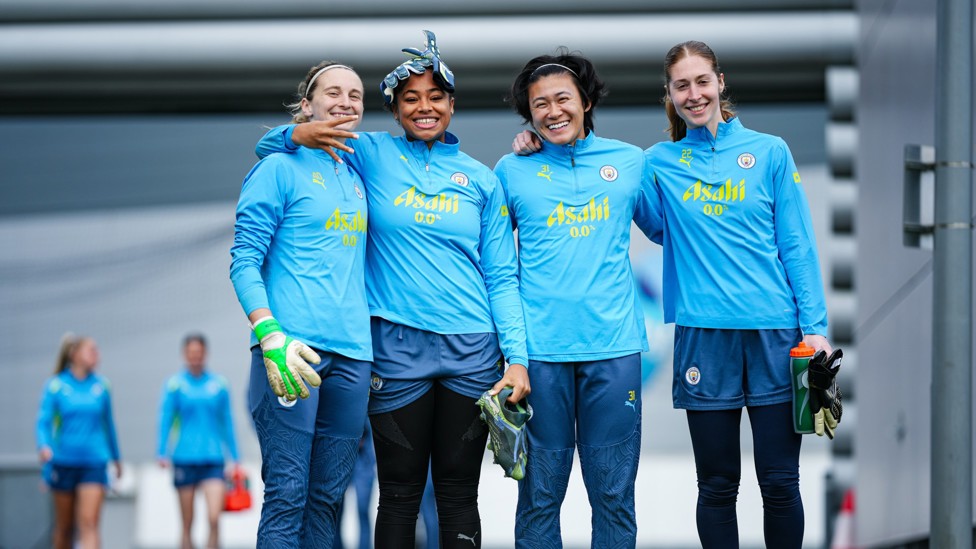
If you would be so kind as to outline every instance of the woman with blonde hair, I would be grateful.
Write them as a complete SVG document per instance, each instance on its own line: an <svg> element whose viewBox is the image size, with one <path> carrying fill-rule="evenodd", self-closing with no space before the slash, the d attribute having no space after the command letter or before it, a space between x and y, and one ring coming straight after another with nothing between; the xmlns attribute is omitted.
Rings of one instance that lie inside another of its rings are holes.
<svg viewBox="0 0 976 549"><path fill-rule="evenodd" d="M239 198L230 276L239 300L252 328L249 403L261 449L264 495L256 547L332 547L338 525L338 509L353 470L366 417L372 351L364 279L367 204L362 178L347 165L319 150L305 149L295 154L271 155L259 162L245 178ZM363 113L363 84L355 71L347 66L327 60L311 68L298 84L296 102L289 106L295 121L316 120L345 131L356 129Z"/></svg>
<svg viewBox="0 0 976 549"><path fill-rule="evenodd" d="M108 480L107 463L112 460L117 478L121 473L120 455L111 407L110 386L107 379L95 372L99 359L98 347L92 338L66 334L62 340L54 374L46 383L41 401L36 430L37 448L41 463L45 465L45 478L53 493L55 520L52 544L56 549L69 549L75 546L75 531L81 549L94 549L100 547L99 520Z"/></svg>

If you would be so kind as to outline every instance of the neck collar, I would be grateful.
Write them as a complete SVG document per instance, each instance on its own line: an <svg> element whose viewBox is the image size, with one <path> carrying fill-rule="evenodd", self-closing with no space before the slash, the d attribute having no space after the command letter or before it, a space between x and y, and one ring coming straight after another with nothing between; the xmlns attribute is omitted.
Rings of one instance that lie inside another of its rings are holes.
<svg viewBox="0 0 976 549"><path fill-rule="evenodd" d="M444 137L444 141L434 141L433 146L429 148L430 151L436 151L441 154L457 154L460 147L460 141L457 136L445 130ZM428 151L428 142L409 138L404 134L401 138L409 148L416 152L421 152Z"/></svg>
<svg viewBox="0 0 976 549"><path fill-rule="evenodd" d="M719 123L716 133L714 137L706 126L692 129L688 129L685 140L698 142L711 142L719 140L726 136L739 131L743 127L737 116L725 121Z"/></svg>
<svg viewBox="0 0 976 549"><path fill-rule="evenodd" d="M562 155L577 154L589 148L595 141L595 132L590 130L584 138L578 139L573 143L562 145L556 145L544 140L542 146L542 152L555 155Z"/></svg>

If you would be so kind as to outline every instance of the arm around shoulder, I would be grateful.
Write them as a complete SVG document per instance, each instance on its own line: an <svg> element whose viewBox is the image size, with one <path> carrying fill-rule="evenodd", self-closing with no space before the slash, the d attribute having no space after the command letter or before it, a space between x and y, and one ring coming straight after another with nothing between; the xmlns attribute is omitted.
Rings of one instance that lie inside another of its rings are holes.
<svg viewBox="0 0 976 549"><path fill-rule="evenodd" d="M292 133L296 125L292 124L288 124L278 126L269 130L259 141L256 146L255 152L260 160L271 154L278 152L292 152L298 148L292 140Z"/></svg>
<svg viewBox="0 0 976 549"><path fill-rule="evenodd" d="M348 139L357 139L359 134L336 128L340 125L355 120L355 116L334 119L279 126L269 131L259 142L256 148L257 155L261 158L275 152L281 152L288 153L293 152L300 146L322 149L338 162L344 163L335 150L340 150L350 154L354 153L353 149L344 143Z"/></svg>

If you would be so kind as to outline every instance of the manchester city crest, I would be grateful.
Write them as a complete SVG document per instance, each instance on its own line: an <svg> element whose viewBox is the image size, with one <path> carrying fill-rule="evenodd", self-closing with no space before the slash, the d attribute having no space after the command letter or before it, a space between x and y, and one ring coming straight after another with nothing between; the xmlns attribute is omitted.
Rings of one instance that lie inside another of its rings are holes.
<svg viewBox="0 0 976 549"><path fill-rule="evenodd" d="M618 176L618 171L614 166L606 165L600 168L600 174L603 179L608 182L611 182L616 180Z"/></svg>
<svg viewBox="0 0 976 549"><path fill-rule="evenodd" d="M752 168L755 164L755 157L750 153L743 153L738 156L737 161L738 166L744 169L748 169Z"/></svg>
<svg viewBox="0 0 976 549"><path fill-rule="evenodd" d="M462 172L456 172L450 176L451 180L455 183L463 187L467 187L469 184L469 179L467 175Z"/></svg>

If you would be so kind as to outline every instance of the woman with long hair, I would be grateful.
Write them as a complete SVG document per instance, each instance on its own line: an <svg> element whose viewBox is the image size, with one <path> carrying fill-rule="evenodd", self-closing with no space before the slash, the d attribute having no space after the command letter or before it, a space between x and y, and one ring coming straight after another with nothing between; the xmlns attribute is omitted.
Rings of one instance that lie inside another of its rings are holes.
<svg viewBox="0 0 976 549"><path fill-rule="evenodd" d="M72 549L77 541L82 549L97 549L101 543L99 529L100 515L108 483L107 464L113 462L116 478L121 475L120 455L111 405L109 380L95 372L100 356L96 343L93 338L66 334L62 339L53 376L46 382L40 405L36 429L37 447L41 463L46 465L45 477L53 493L55 522L53 532L53 546L57 549Z"/></svg>
<svg viewBox="0 0 976 549"><path fill-rule="evenodd" d="M741 468L739 438L742 409L747 408L752 429L755 463L763 504L766 547L801 548L805 516L799 490L799 456L802 436L792 430L790 349L801 341L814 349L832 353L827 337L827 313L814 232L799 172L788 146L781 138L745 128L727 98L726 80L714 52L703 42L689 41L675 45L665 56L665 104L671 140L656 144L646 151L647 164L654 173L666 224L663 236L665 321L675 323L673 389L673 407L686 409L698 476L697 527L703 548L738 548L736 504Z"/></svg>

